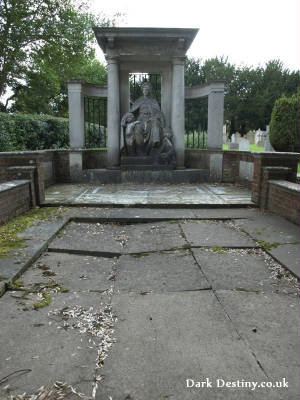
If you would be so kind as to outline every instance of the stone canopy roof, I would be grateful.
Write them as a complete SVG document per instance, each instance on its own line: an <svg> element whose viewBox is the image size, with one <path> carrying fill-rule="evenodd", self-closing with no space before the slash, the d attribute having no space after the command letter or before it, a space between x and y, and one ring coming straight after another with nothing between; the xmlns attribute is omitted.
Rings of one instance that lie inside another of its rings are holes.
<svg viewBox="0 0 300 400"><path fill-rule="evenodd" d="M156 57L167 60L173 57L184 57L186 53L198 32L198 29L184 28L121 28L111 27L109 28L95 27L93 29L99 45L106 57L117 56L128 60L142 58L146 56Z"/></svg>

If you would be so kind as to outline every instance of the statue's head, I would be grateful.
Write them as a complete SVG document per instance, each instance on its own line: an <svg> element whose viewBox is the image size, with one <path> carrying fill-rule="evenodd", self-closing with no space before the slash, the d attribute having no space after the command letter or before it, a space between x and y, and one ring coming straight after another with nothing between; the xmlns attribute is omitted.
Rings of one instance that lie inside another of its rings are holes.
<svg viewBox="0 0 300 400"><path fill-rule="evenodd" d="M142 91L144 95L144 96L148 96L151 92L152 88L152 84L150 82L146 81L141 84Z"/></svg>

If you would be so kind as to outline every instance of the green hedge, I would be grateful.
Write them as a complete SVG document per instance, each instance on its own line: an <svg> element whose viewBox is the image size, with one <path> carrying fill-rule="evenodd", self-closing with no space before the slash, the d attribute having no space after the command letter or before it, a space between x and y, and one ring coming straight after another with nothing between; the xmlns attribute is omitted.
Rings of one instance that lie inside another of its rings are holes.
<svg viewBox="0 0 300 400"><path fill-rule="evenodd" d="M36 150L48 149L69 148L68 119L64 118L59 118L47 115L31 115L18 113L14 114L0 113L0 151L13 151Z"/></svg>
<svg viewBox="0 0 300 400"><path fill-rule="evenodd" d="M270 142L276 151L295 152L299 152L300 118L300 97L299 93L289 97L282 97L276 101L272 112L270 124Z"/></svg>

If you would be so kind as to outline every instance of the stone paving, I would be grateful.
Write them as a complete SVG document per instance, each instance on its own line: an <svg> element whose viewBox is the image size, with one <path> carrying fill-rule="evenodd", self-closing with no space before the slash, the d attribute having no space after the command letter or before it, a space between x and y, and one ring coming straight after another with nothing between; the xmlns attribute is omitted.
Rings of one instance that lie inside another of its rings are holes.
<svg viewBox="0 0 300 400"><path fill-rule="evenodd" d="M203 184L154 185L154 184L141 185L127 184L101 185L71 184L57 184L50 187L46 190L45 204L49 204L104 205L125 205L129 206L140 205L166 205L170 206L204 205L216 206L237 205L254 205L251 200L251 191L246 188L229 184Z"/></svg>
<svg viewBox="0 0 300 400"><path fill-rule="evenodd" d="M271 256L271 252L285 246L299 246L299 230L291 223L279 217L262 214L254 209L181 210L143 209L74 208L65 211L61 218L28 228L24 234L30 247L38 237L45 250L22 275L18 285L12 285L0 300L1 339L0 380L0 398L26 392L31 394L41 387L59 381L86 395L86 399L140 400L247 399L299 399L299 328L299 285L297 279ZM281 382L288 381L288 388L216 387L224 382L273 382ZM186 379L205 382L202 387L187 387ZM23 258L18 254L18 262L13 270L22 269ZM9 272L9 258L6 258L5 274ZM4 270L4 263L0 264L0 275ZM73 392L68 398L80 398ZM286 266L291 269L288 257Z"/></svg>

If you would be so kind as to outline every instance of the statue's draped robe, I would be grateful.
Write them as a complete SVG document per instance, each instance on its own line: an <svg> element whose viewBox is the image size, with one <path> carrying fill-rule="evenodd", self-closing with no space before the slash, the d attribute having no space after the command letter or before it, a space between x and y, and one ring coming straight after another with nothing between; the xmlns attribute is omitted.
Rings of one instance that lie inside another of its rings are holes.
<svg viewBox="0 0 300 400"><path fill-rule="evenodd" d="M141 122L141 128L145 135L144 138L144 143L147 144L147 151L151 150L151 147L156 145L160 143L162 138L161 135L162 128L164 127L164 117L160 109L158 102L153 98L145 97L141 97L136 100L132 106L130 111L136 115L137 115L137 120Z"/></svg>

